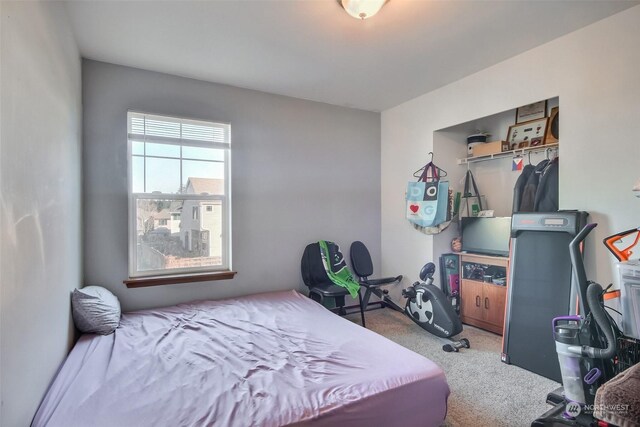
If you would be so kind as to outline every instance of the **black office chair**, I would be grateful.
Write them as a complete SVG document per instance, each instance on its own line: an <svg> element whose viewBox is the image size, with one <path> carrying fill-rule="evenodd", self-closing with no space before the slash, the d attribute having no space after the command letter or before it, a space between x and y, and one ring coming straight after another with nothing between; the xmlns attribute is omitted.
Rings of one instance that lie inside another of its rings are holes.
<svg viewBox="0 0 640 427"><path fill-rule="evenodd" d="M336 312L340 315L346 315L345 302L345 296L350 294L347 289L333 283L329 278L325 270L322 260L319 243L313 243L306 246L301 261L301 271L303 280L305 284L309 289L309 297L315 301L324 305L325 298L333 298L335 302L336 308L330 310ZM362 302L362 296L359 290L358 294L362 325L365 326L364 312Z"/></svg>
<svg viewBox="0 0 640 427"><path fill-rule="evenodd" d="M364 243L360 241L356 241L351 244L350 251L351 264L355 273L359 278L359 283L366 289L364 297L361 302L361 306L364 310L368 306L369 300L372 294L378 296L381 300L382 307L384 306L388 290L379 288L382 286L398 283L402 280L403 276L390 277L375 279L368 278L373 274L373 266L370 254ZM364 324L364 314L363 316L363 326Z"/></svg>

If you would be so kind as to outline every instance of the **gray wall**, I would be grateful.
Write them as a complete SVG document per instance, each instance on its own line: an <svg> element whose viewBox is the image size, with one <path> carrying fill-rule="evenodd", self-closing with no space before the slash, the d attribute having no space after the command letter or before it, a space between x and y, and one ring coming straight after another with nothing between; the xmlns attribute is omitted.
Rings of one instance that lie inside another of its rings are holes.
<svg viewBox="0 0 640 427"><path fill-rule="evenodd" d="M0 330L1 413L0 426L28 426L48 385L65 357L74 337L70 311L70 294L81 282L81 154L80 135L81 113L81 60L62 7L48 2L0 2L1 25L1 73L0 192L1 199L0 280L1 287Z"/></svg>
<svg viewBox="0 0 640 427"><path fill-rule="evenodd" d="M375 265L380 265L380 114L334 106L93 61L85 60L83 64L84 147L84 276L86 285L95 284L107 287L119 297L125 310L162 306L195 299L220 298L274 290L303 289L299 263L305 245L319 239L334 240L346 251L353 240L362 239L370 248ZM192 118L230 122L232 127L232 177L233 269L239 273L233 280L129 289L121 283L127 276L127 154L126 115L127 109Z"/></svg>
<svg viewBox="0 0 640 427"><path fill-rule="evenodd" d="M615 260L601 242L606 236L638 226L638 200L631 191L640 174L638 168L640 152L637 136L640 132L640 80L637 73L640 68L640 6L635 6L434 91L428 93L382 113L382 218L383 272L405 275L405 279L413 279L425 259L434 259L433 238L416 232L408 225L402 211L404 204L402 189L421 160L416 158L416 153L425 153L440 148L433 143L436 131L541 100L559 97L561 112L559 155L561 159L560 174L560 208L584 210L590 213L590 221L600 224L587 239L586 262L588 277L605 285L618 280ZM492 190L483 185L482 190L490 195ZM530 64L546 64L538 68ZM443 155L436 151L436 159Z"/></svg>

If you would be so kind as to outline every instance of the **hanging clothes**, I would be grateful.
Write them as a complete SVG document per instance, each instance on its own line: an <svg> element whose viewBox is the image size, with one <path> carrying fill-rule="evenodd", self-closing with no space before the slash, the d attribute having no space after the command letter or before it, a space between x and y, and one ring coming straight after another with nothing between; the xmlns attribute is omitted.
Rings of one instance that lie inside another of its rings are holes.
<svg viewBox="0 0 640 427"><path fill-rule="evenodd" d="M557 157L549 162L542 172L537 191L535 196L534 211L539 212L555 212L559 210L559 159Z"/></svg>
<svg viewBox="0 0 640 427"><path fill-rule="evenodd" d="M521 173L516 182L514 189L513 201L513 205L512 209L513 213L519 212L525 186L531 174L535 168L532 164L527 164L523 169Z"/></svg>
<svg viewBox="0 0 640 427"><path fill-rule="evenodd" d="M535 166L534 170L530 174L524 186L520 203L519 212L534 212L536 195L542 172L549 162L549 160L543 160Z"/></svg>

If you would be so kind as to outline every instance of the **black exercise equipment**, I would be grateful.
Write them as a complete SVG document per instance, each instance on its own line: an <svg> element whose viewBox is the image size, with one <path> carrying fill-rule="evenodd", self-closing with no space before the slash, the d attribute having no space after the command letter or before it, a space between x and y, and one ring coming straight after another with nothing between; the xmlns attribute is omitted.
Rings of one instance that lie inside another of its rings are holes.
<svg viewBox="0 0 640 427"><path fill-rule="evenodd" d="M416 282L410 287L403 290L402 295L407 299L404 311L413 321L424 329L436 336L443 338L448 338L462 332L462 324L446 295L439 288L432 284L435 271L435 264L431 263L427 263L421 270L419 276L422 282Z"/></svg>
<svg viewBox="0 0 640 427"><path fill-rule="evenodd" d="M468 339L464 338L463 338L458 341L455 341L450 344L447 344L443 345L442 349L446 352L459 352L460 347L461 348L470 348L470 343Z"/></svg>
<svg viewBox="0 0 640 427"><path fill-rule="evenodd" d="M374 279L370 278L374 271L371 257L369 252L365 245L360 241L356 241L351 244L350 251L351 264L354 272L359 277L359 282L366 290L364 296L361 301L361 305L364 310L367 307L372 294L380 298L383 305L389 305L396 309L398 307L387 297L388 291L379 287L398 283L402 280L403 276L390 277ZM364 318L363 314L363 325L365 327Z"/></svg>
<svg viewBox="0 0 640 427"><path fill-rule="evenodd" d="M573 278L570 255L567 249L571 241L584 227L588 214L580 211L561 211L550 213L514 213L512 218L511 241L510 284L508 288L502 355L502 362L513 364L556 381L562 381L553 336L548 332L553 318L576 313L577 283Z"/></svg>
<svg viewBox="0 0 640 427"><path fill-rule="evenodd" d="M350 250L351 261L353 269L360 280L360 284L366 288L365 296L362 301L362 307L367 307L369 299L372 294L378 296L384 305L404 313L424 329L436 336L443 338L448 338L462 332L462 325L449 300L441 290L432 284L435 271L435 264L427 263L421 270L419 275L421 282L417 282L402 291L402 295L406 298L405 308L400 307L389 298L387 290L381 290L380 286L399 283L403 276L390 277L379 279L372 279L368 278L373 274L373 266L369 251L361 241L352 242ZM469 348L469 341L464 339L458 342L451 342L453 350L457 352L459 348Z"/></svg>
<svg viewBox="0 0 640 427"><path fill-rule="evenodd" d="M347 289L333 283L327 275L322 259L320 247L318 243L310 243L304 250L301 262L301 272L304 284L309 288L309 297L314 300L324 305L325 298L333 298L335 302L336 308L331 310L336 312L341 315L347 314L345 308L345 296L350 294ZM362 297L360 291L358 293L362 325L365 326L364 307L362 303Z"/></svg>

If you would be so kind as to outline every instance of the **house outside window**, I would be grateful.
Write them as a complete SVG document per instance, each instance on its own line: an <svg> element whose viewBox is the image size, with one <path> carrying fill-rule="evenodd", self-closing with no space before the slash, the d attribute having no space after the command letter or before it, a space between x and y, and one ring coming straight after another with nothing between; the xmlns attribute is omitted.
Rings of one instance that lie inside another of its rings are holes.
<svg viewBox="0 0 640 427"><path fill-rule="evenodd" d="M130 203L129 234L129 274L130 278L224 271L231 270L230 177L229 167L230 157L230 125L219 123L148 114L129 111L128 118L129 199Z"/></svg>

